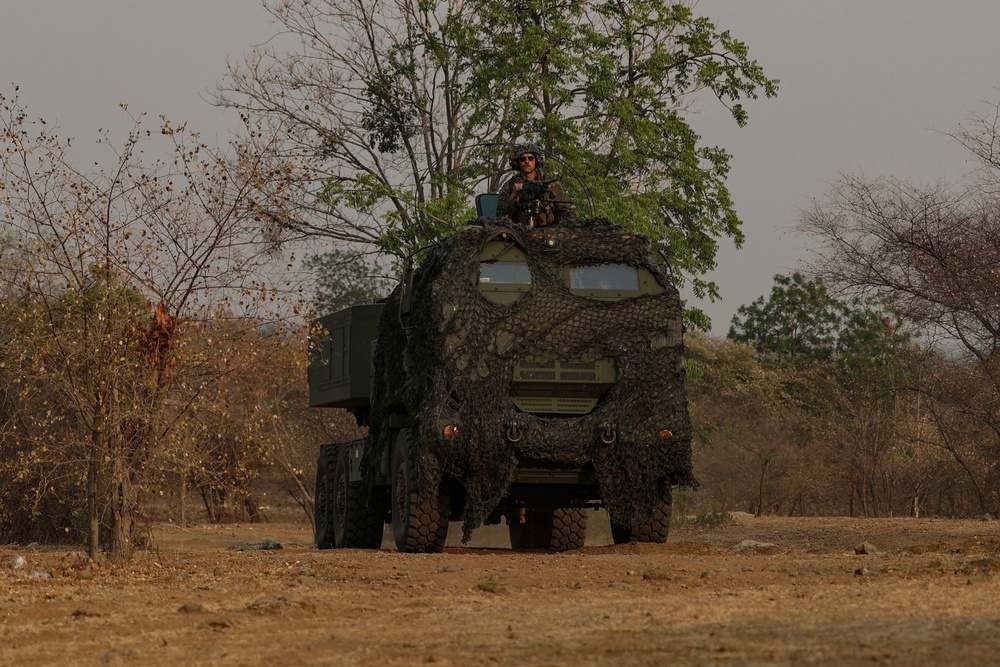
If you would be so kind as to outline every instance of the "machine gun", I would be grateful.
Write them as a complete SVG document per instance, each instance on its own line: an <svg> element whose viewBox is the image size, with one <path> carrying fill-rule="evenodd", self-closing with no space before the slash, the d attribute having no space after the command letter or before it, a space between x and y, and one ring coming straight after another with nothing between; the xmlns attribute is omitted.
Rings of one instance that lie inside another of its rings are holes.
<svg viewBox="0 0 1000 667"><path fill-rule="evenodd" d="M520 197L523 214L528 220L529 226L539 226L539 217L541 213L549 213L550 203L555 201L555 196L550 189L550 185L558 179L549 179L547 180L525 180L522 186ZM549 223L545 222L541 226Z"/></svg>

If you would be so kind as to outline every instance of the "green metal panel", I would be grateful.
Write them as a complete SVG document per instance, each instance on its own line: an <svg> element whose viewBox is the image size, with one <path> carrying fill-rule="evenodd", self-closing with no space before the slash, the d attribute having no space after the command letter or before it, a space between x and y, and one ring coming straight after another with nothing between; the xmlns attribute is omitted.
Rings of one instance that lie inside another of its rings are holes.
<svg viewBox="0 0 1000 667"><path fill-rule="evenodd" d="M310 328L310 345L311 355L308 376L310 395L310 407L333 407L349 409L366 408L370 401L372 356L373 342L378 338L378 323L384 305L379 303L352 306L314 321Z"/></svg>

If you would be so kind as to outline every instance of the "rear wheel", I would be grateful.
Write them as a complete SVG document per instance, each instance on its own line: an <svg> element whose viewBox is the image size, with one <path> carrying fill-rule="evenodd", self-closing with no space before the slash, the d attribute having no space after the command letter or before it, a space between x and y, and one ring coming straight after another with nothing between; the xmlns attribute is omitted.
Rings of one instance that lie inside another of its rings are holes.
<svg viewBox="0 0 1000 667"><path fill-rule="evenodd" d="M348 505L349 483L349 466L345 447L337 447L334 470L330 487L331 491L331 501L334 547L339 548L350 547L348 535L349 509Z"/></svg>
<svg viewBox="0 0 1000 667"><path fill-rule="evenodd" d="M332 501L335 458L337 448L326 446L322 446L318 457L316 483L314 499L314 535L317 548L322 549L328 549L334 546L333 505Z"/></svg>
<svg viewBox="0 0 1000 667"><path fill-rule="evenodd" d="M549 548L555 551L563 551L582 548L585 542L587 532L588 518L587 510L580 508L557 508L553 515L553 528Z"/></svg>
<svg viewBox="0 0 1000 667"><path fill-rule="evenodd" d="M366 493L362 482L358 481L350 484L348 488L348 545L355 548L376 549L381 547L386 517L389 510L389 498L387 488L376 488L370 493Z"/></svg>
<svg viewBox="0 0 1000 667"><path fill-rule="evenodd" d="M509 522L508 529L512 548L516 550L533 549L543 549L555 551L564 551L583 547L586 537L588 517L586 510L579 508L557 508L550 513L541 511L529 510L524 514L524 524L519 517Z"/></svg>
<svg viewBox="0 0 1000 667"><path fill-rule="evenodd" d="M447 496L439 489L417 493L416 474L412 449L408 441L408 432L404 430L399 433L393 447L392 458L392 486L391 496L393 537L398 550L405 552L437 552L443 547L447 534L449 509Z"/></svg>
<svg viewBox="0 0 1000 667"><path fill-rule="evenodd" d="M633 541L633 535L630 527L624 526L619 524L611 523L611 529L612 537L614 544L623 544Z"/></svg>
<svg viewBox="0 0 1000 667"><path fill-rule="evenodd" d="M649 517L635 532L636 539L641 542L663 543L667 541L671 520L672 507L669 497L665 500L658 499Z"/></svg>
<svg viewBox="0 0 1000 667"><path fill-rule="evenodd" d="M615 544L621 544L636 541L641 542L662 543L667 542L671 520L672 506L669 494L666 499L658 498L648 518L634 530L614 523L611 524L612 537Z"/></svg>
<svg viewBox="0 0 1000 667"><path fill-rule="evenodd" d="M338 548L377 548L381 546L386 514L388 510L388 498L384 489L376 488L370 494L366 493L362 481L350 482L350 455L348 447L340 447L337 455L332 487L332 502L334 545Z"/></svg>
<svg viewBox="0 0 1000 667"><path fill-rule="evenodd" d="M548 549L552 538L552 515L545 512L529 510L522 515L514 518L508 524L509 535L512 549L518 550L533 549Z"/></svg>

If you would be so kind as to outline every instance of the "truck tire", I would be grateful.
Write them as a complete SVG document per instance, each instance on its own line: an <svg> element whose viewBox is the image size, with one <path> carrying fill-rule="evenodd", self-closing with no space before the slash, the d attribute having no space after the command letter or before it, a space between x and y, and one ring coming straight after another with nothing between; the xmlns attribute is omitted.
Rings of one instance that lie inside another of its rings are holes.
<svg viewBox="0 0 1000 667"><path fill-rule="evenodd" d="M386 515L388 511L388 500L384 489L374 489L370 494L366 493L362 481L350 482L350 459L347 447L340 447L337 456L337 462L333 478L334 482L333 507L334 543L337 548L358 548L377 549L381 546Z"/></svg>
<svg viewBox="0 0 1000 667"><path fill-rule="evenodd" d="M612 523L611 530L614 544L621 544L636 541L640 542L663 543L667 541L671 520L672 507L670 500L658 499L649 517L635 530L630 530L626 527Z"/></svg>
<svg viewBox="0 0 1000 667"><path fill-rule="evenodd" d="M316 484L314 495L314 536L317 549L328 549L334 547L333 512L332 502L333 480L336 448L328 446L321 446L317 464Z"/></svg>
<svg viewBox="0 0 1000 667"><path fill-rule="evenodd" d="M516 550L537 549L548 549L552 540L552 515L546 512L527 510L524 515L524 523L520 522L520 517L513 517L508 523L508 529L512 549Z"/></svg>
<svg viewBox="0 0 1000 667"><path fill-rule="evenodd" d="M588 518L586 510L581 508L557 508L550 513L530 510L525 515L526 522L522 524L516 519L509 522L508 527L512 549L516 550L531 549L544 549L559 552L583 547L586 538Z"/></svg>
<svg viewBox="0 0 1000 667"><path fill-rule="evenodd" d="M330 486L330 501L333 529L333 540L335 548L345 548L350 547L348 533L350 509L348 500L350 483L349 476L349 464L345 447L336 447L335 464Z"/></svg>
<svg viewBox="0 0 1000 667"><path fill-rule="evenodd" d="M553 512L552 523L552 533L549 548L554 551L563 551L582 548L586 539L588 520L588 514L586 509L578 508L558 508Z"/></svg>
<svg viewBox="0 0 1000 667"><path fill-rule="evenodd" d="M650 515L645 522L634 531L637 541L642 542L663 543L667 541L671 520L672 507L669 499L658 499Z"/></svg>
<svg viewBox="0 0 1000 667"><path fill-rule="evenodd" d="M633 534L630 527L620 525L612 522L611 525L611 532L614 545L615 544L625 544L633 541Z"/></svg>
<svg viewBox="0 0 1000 667"><path fill-rule="evenodd" d="M370 494L366 493L362 481L356 481L349 484L348 503L348 543L351 547L366 549L377 549L381 547L386 519L389 508L389 498L386 489L380 488L372 490Z"/></svg>
<svg viewBox="0 0 1000 667"><path fill-rule="evenodd" d="M412 458L412 449L408 441L408 433L404 430L398 434L392 452L392 477L391 496L393 537L398 550L404 552L438 552L443 546L447 536L449 509L447 496L438 489L431 492L416 493L416 471Z"/></svg>

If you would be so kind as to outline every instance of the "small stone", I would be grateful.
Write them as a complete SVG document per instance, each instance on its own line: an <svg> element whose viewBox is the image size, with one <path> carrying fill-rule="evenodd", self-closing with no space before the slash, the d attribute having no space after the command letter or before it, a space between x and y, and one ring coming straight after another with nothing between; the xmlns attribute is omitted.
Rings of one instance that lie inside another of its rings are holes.
<svg viewBox="0 0 1000 667"><path fill-rule="evenodd" d="M855 554L860 555L875 555L878 553L878 549L872 544L866 541L867 542L863 542L855 547Z"/></svg>
<svg viewBox="0 0 1000 667"><path fill-rule="evenodd" d="M749 539L741 541L732 548L735 550L741 551L750 550L760 550L774 547L775 545L772 543L761 542Z"/></svg>
<svg viewBox="0 0 1000 667"><path fill-rule="evenodd" d="M246 606L251 611L264 612L276 610L281 604L284 599L273 595L266 595L258 598Z"/></svg>
<svg viewBox="0 0 1000 667"><path fill-rule="evenodd" d="M51 579L53 578L52 574L38 569L32 569L28 575L29 578L34 579Z"/></svg>
<svg viewBox="0 0 1000 667"><path fill-rule="evenodd" d="M627 591L634 590L634 586L626 582L612 582L608 584L608 588L613 589L625 590Z"/></svg>
<svg viewBox="0 0 1000 667"><path fill-rule="evenodd" d="M318 585L321 581L318 577L311 575L302 575L298 577L298 582L301 586L310 587Z"/></svg>
<svg viewBox="0 0 1000 667"><path fill-rule="evenodd" d="M178 612L185 613L202 613L206 612L206 608L202 604L194 602L187 602L178 608Z"/></svg>
<svg viewBox="0 0 1000 667"><path fill-rule="evenodd" d="M855 575L860 576L866 576L870 574L870 571L866 568L861 567L863 568L857 568L854 572Z"/></svg>
<svg viewBox="0 0 1000 667"><path fill-rule="evenodd" d="M267 539L260 543L246 543L230 546L227 550L241 552L261 550L279 550L284 548L278 541Z"/></svg>
<svg viewBox="0 0 1000 667"><path fill-rule="evenodd" d="M669 580L673 578L669 571L661 569L650 569L643 572L642 578L648 581Z"/></svg>
<svg viewBox="0 0 1000 667"><path fill-rule="evenodd" d="M475 585L472 589L494 594L505 594L508 592L508 588L503 584L496 582L491 581L487 582L482 582Z"/></svg>
<svg viewBox="0 0 1000 667"><path fill-rule="evenodd" d="M14 569L22 569L27 567L27 559L22 555L16 555L13 559L10 566Z"/></svg>
<svg viewBox="0 0 1000 667"><path fill-rule="evenodd" d="M451 573L461 571L461 568L453 565L449 565L442 568L439 572L446 573Z"/></svg>
<svg viewBox="0 0 1000 667"><path fill-rule="evenodd" d="M76 609L72 614L72 616L77 618L90 617L101 617L105 615L104 613L98 610L87 608Z"/></svg>
<svg viewBox="0 0 1000 667"><path fill-rule="evenodd" d="M228 629L233 627L233 623L230 619L217 615L213 615L198 626L201 629L210 629L218 631L219 630Z"/></svg>

